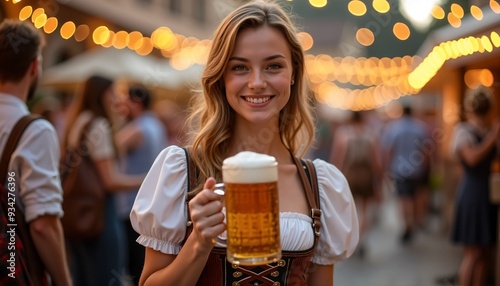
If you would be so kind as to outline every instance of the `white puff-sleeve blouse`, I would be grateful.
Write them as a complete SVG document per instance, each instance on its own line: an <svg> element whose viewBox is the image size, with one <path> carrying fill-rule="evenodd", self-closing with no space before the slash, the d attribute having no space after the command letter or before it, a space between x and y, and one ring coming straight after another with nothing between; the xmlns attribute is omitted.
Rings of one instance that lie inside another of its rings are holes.
<svg viewBox="0 0 500 286"><path fill-rule="evenodd" d="M186 157L183 149L177 146L169 146L159 154L141 186L133 206L130 217L133 228L140 234L137 242L144 246L169 254L179 254L186 233L186 228L188 209L186 202L187 186L188 181ZM329 265L346 258L352 254L358 242L359 237L357 216L352 196L345 178L335 166L317 158L314 162L317 173L320 198L320 207L322 211L320 237L312 262L324 265ZM280 214L280 226L282 249L297 251L310 249L314 242L314 236L311 226L312 220L309 216L298 213L287 212Z"/></svg>

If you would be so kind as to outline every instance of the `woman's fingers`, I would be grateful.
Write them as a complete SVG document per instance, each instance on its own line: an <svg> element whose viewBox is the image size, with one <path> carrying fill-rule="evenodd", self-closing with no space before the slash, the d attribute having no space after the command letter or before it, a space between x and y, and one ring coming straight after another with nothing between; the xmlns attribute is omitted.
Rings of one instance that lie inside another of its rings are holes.
<svg viewBox="0 0 500 286"><path fill-rule="evenodd" d="M203 241L210 242L214 238L225 230L224 215L222 212L222 203L220 200L220 196L214 193L212 189L216 182L213 178L208 178L204 185L204 189L193 198L189 203L189 207L194 230Z"/></svg>

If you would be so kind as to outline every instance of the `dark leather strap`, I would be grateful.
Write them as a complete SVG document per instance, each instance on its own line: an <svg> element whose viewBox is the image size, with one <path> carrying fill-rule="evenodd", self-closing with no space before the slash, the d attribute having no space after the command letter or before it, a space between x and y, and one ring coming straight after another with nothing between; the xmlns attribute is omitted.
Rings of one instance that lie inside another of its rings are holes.
<svg viewBox="0 0 500 286"><path fill-rule="evenodd" d="M188 201L193 198L192 197L189 192L193 190L196 187L198 179L198 173L197 168L192 158L191 153L192 152L191 147L184 147L183 149L185 152L187 161L188 181L188 194L186 198Z"/></svg>
<svg viewBox="0 0 500 286"><path fill-rule="evenodd" d="M31 122L42 117L38 115L32 114L28 114L19 119L13 128L10 134L3 152L2 158L0 162L0 181L3 185L6 179L8 168L9 163L12 155L15 150L20 139L25 130Z"/></svg>
<svg viewBox="0 0 500 286"><path fill-rule="evenodd" d="M183 149L185 153L187 166L188 183L186 195L186 205L187 203L188 205L190 198L191 200L190 194L190 190L191 192L194 188L196 184L197 178L196 172L196 168L195 164L190 155L191 149L190 147L184 147ZM192 231L192 221L190 215L189 206L187 205L187 225L186 234L183 241L183 245L186 242L187 238L190 234Z"/></svg>
<svg viewBox="0 0 500 286"><path fill-rule="evenodd" d="M316 236L319 237L321 224L320 219L321 215L321 211L319 207L319 196L317 180L315 169L313 164L310 160L306 160L306 165L303 165L301 160L294 156L292 156L293 160L297 167L299 175L303 184L308 202L311 209L311 216L313 220L312 226L314 230ZM309 180L306 171L306 167L310 175Z"/></svg>
<svg viewBox="0 0 500 286"><path fill-rule="evenodd" d="M312 161L308 159L306 159L305 162L309 171L310 177L310 182L312 186L313 192L314 197L316 205L315 206L316 208L320 208L319 193L318 183L316 171L315 167Z"/></svg>
<svg viewBox="0 0 500 286"><path fill-rule="evenodd" d="M72 170L73 169L68 165L72 164L66 164L65 160L74 160L74 158L81 159L82 153L80 152L88 152L87 145L86 145L90 129L95 118L94 115L83 127L80 134L77 145L73 147L69 147L68 141L66 141L66 145L64 151L61 155L60 169L60 173L61 181L64 181Z"/></svg>
<svg viewBox="0 0 500 286"><path fill-rule="evenodd" d="M321 218L321 209L320 205L319 192L318 181L315 167L312 161L308 159L305 160L310 176L310 182L312 186L313 190L313 194L315 203L315 207L311 208L311 215L314 221L313 224L313 228L315 229L315 233L318 237L320 234L319 230L321 226L320 216Z"/></svg>
<svg viewBox="0 0 500 286"><path fill-rule="evenodd" d="M28 273L33 284L34 285L47 285L47 282L43 265L43 263L34 244L29 231L29 225L25 222L24 213L19 209L19 205L15 203L15 209L17 228L17 234L23 243L24 250ZM11 157L17 146L21 137L28 126L35 120L42 118L42 116L33 114L28 114L20 119L14 126L10 134L3 152L2 158L0 162L0 179L1 184L4 184L7 176L8 167Z"/></svg>

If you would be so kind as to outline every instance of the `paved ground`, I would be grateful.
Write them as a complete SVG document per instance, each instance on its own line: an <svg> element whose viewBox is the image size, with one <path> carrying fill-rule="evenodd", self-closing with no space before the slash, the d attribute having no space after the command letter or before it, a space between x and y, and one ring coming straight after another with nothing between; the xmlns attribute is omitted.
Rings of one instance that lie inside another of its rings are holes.
<svg viewBox="0 0 500 286"><path fill-rule="evenodd" d="M436 279L449 276L456 273L462 254L462 249L449 243L448 234L443 231L441 220L438 214L430 215L426 228L415 233L410 244L404 245L398 240L402 228L397 203L394 197L390 195L380 208L377 222L368 234L366 252L362 259L357 252L347 260L337 264L335 271L335 286L429 286L446 285L437 283Z"/></svg>

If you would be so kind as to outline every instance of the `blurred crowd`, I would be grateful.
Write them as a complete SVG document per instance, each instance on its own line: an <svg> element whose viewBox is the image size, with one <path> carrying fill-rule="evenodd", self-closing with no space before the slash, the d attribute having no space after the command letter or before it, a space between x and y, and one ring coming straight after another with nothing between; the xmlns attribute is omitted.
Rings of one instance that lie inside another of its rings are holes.
<svg viewBox="0 0 500 286"><path fill-rule="evenodd" d="M498 126L490 111L494 109L491 92L486 89L479 88L468 98L482 94L490 107L476 116L476 103L466 103L462 123L458 123L454 134L443 134L437 124L436 113L408 99L401 100L379 110L349 112L337 111L341 115L334 120L328 119L319 114L317 125L317 141L314 148L309 151L309 157L326 159L342 171L348 181L356 203L360 229L360 242L356 253L362 258L366 252L366 234L376 219L385 199L389 196L397 196L403 225L399 239L403 245L410 244L415 234L426 229L430 212L439 213L445 221L443 232L456 234L457 230L469 220L474 224L478 221L493 220L483 226L492 237L485 245L475 252L476 247L472 245L472 254L468 254L468 242L461 271L472 277L475 262L479 263L481 280L493 279L492 249L495 245L496 223L496 207L484 200L488 194L483 194L483 205L492 209L486 218L477 217L474 221L470 212L463 218L457 205L463 203L461 188L444 186L443 159L454 162L456 169L449 173L457 183L469 168L466 160L456 148L462 146L480 144L480 140L463 134L463 126L474 116L484 117L480 125L472 124L477 129L481 138L491 133L497 134L488 149L491 154L487 160L494 160L498 141ZM135 143L130 141L137 138L137 118L147 114L158 122L156 131L150 130L157 135L162 134L161 146L181 145L186 135L182 123L186 112L168 100L155 100L144 87L133 85L128 87L121 84L111 85L112 97L106 105L113 106L110 120L120 161L121 170L130 172L137 164L128 154ZM67 121L67 113L74 101L64 97L43 96L32 106L32 110L45 116L56 128L62 140ZM122 220L123 234L129 242L127 249L133 258L144 254L134 239L138 236L130 226L128 215L136 192L130 190L118 194L117 201L120 205L116 215ZM142 261L129 259L126 277L138 277ZM150 160L140 171L147 172L154 157L151 153ZM444 137L451 139L450 145L443 148ZM141 108L139 103L145 98L150 102ZM461 239L454 237L449 243L462 243ZM445 208L453 209L452 214L446 217ZM458 283L458 274L448 279ZM478 230L459 230L464 233L474 233ZM484 179L491 171L484 167ZM479 154L479 163L486 159ZM454 200L448 201L443 198L452 196ZM150 123L140 128L152 127ZM157 147L155 154L161 150ZM490 165L490 161L483 163Z"/></svg>
<svg viewBox="0 0 500 286"><path fill-rule="evenodd" d="M360 242L356 254L362 257L367 253L366 235L387 196L397 196L403 225L399 239L403 245L411 244L415 234L426 228L429 211L442 210L446 203L454 208L453 215L448 218L450 242L464 246L464 257L456 276L459 285L486 285L493 280L494 268L493 250L497 243L498 208L489 201L489 183L493 162L499 158L500 125L491 89L478 88L467 92L464 97L462 122L458 122L452 134L443 134L437 124L436 114L417 105L411 100L401 100L382 110L347 112L334 111L344 116L331 121L319 113L315 148L309 150L308 157L321 158L332 163L345 175L356 203L360 230ZM107 285L112 281L136 286L143 266L144 248L135 242L138 235L131 227L129 215L139 187L158 154L169 145L183 146L187 133L183 124L187 110L168 100L155 97L147 87L134 83L125 83L97 74L88 78L70 95L53 95L39 94L28 102L31 111L45 117L55 129L62 154L78 145L84 130L88 130L88 150L107 191L105 209L105 229L98 237L90 241L78 241L66 240L66 251L72 278L76 285ZM452 189L445 188L441 164L444 159L454 161L457 171L452 174L458 184ZM436 202L435 198L446 192L452 195L453 200ZM26 82L36 82L35 76Z"/></svg>

